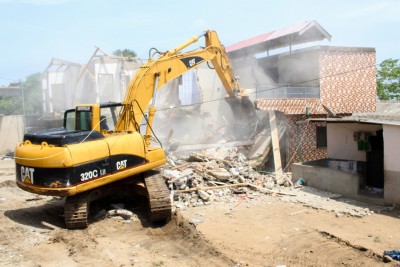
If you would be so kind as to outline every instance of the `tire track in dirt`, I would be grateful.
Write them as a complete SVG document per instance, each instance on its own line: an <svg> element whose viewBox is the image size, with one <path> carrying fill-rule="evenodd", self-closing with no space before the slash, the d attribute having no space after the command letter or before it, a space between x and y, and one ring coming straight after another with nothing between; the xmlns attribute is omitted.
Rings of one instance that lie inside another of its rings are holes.
<svg viewBox="0 0 400 267"><path fill-rule="evenodd" d="M282 239L273 243L273 248L265 259L268 262L276 264L283 264L293 266L374 266L389 266L384 262L383 257L363 247L354 245L349 242L336 237L328 233L314 229L314 230L305 231L294 235L282 237ZM393 266L397 266L395 262L392 262Z"/></svg>
<svg viewBox="0 0 400 267"><path fill-rule="evenodd" d="M0 261L0 266L97 266L233 266L234 262L221 253L202 237L195 227L183 219L179 214L175 214L170 222L164 225L156 225L150 224L146 215L146 206L141 206L142 202L136 203L131 210L138 216L139 221L132 221L128 222L116 217L111 217L92 223L86 230L64 230L63 213L64 200L59 198L45 197L36 197L32 194L19 190L14 182L2 182L0 189L0 196L7 196L0 203L0 208L3 212L0 216L0 222L3 226L0 230L0 250L2 254ZM52 230L43 225L42 220L58 228ZM108 205L104 201L94 205ZM131 207L129 203L125 203L126 207ZM97 207L97 210L105 207Z"/></svg>

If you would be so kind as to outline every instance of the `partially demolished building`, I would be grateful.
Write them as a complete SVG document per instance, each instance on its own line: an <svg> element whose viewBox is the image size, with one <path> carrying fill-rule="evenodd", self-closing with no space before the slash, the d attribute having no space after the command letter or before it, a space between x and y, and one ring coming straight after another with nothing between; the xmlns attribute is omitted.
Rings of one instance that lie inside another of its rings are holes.
<svg viewBox="0 0 400 267"><path fill-rule="evenodd" d="M43 73L42 85L43 93L43 112L45 117L57 117L66 110L72 108L78 104L85 103L100 103L114 101L122 101L125 94L126 88L132 76L139 67L141 63L130 62L123 58L115 56L110 56L103 52L98 47L85 65L83 65L59 59L52 59L48 66Z"/></svg>
<svg viewBox="0 0 400 267"><path fill-rule="evenodd" d="M326 123L309 121L305 119L376 111L376 64L375 48L340 47L321 45L293 50L293 45L326 39L330 40L331 36L314 20L302 23L258 36L227 47L229 55L239 76L247 78L241 80L244 86L254 88L257 108L261 110L271 110L278 111L280 124L284 129L285 133L280 141L283 155L282 161L286 166L294 162L325 158L327 157ZM270 55L272 50L286 48L287 52ZM242 63L245 62L252 62L251 66Z"/></svg>

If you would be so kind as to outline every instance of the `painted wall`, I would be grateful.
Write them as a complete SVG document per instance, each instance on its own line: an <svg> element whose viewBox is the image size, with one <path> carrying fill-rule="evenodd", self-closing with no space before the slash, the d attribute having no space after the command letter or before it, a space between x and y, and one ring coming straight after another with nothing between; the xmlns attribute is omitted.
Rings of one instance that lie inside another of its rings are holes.
<svg viewBox="0 0 400 267"><path fill-rule="evenodd" d="M356 199L357 197L359 179L357 174L352 172L344 172L324 167L312 166L307 166L300 163L292 164L292 178L295 182L300 178L304 179L307 186L310 186L326 191L339 194L351 198Z"/></svg>
<svg viewBox="0 0 400 267"><path fill-rule="evenodd" d="M374 136L375 136L377 131L382 129L381 125L364 124L352 123L327 123L327 134L328 154L328 158L349 160L366 161L366 151L359 151L357 143L353 138L354 132L367 132Z"/></svg>
<svg viewBox="0 0 400 267"><path fill-rule="evenodd" d="M66 68L61 68L61 70L49 70L44 73L42 81L43 99L43 110L45 115L49 115L55 112L62 112L67 109L73 107L74 101L75 86L76 78L79 72L79 66L75 65L71 65Z"/></svg>
<svg viewBox="0 0 400 267"><path fill-rule="evenodd" d="M307 165L300 163L296 163L292 165L292 180L296 181L300 178L304 179L307 186L311 186L321 190L338 194L342 195L345 197L369 203L380 205L384 205L384 200L381 198L370 197L358 194L359 182L359 175L355 172L338 170L326 167Z"/></svg>
<svg viewBox="0 0 400 267"><path fill-rule="evenodd" d="M17 115L10 116L6 116L0 115L0 154L4 154L8 151L14 151L15 147L16 147L17 143L23 140L23 116Z"/></svg>
<svg viewBox="0 0 400 267"><path fill-rule="evenodd" d="M384 196L385 202L390 203L394 203L400 206L400 166L399 162L400 154L400 144L399 140L400 132L400 126L383 125L384 151Z"/></svg>

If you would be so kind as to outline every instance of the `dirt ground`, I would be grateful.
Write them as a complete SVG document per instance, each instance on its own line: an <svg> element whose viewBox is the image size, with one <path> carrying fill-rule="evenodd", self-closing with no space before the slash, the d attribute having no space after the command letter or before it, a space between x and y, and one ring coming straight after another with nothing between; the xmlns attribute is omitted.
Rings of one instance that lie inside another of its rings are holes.
<svg viewBox="0 0 400 267"><path fill-rule="evenodd" d="M181 207L176 209L172 221L165 225L150 225L145 214L145 206L142 201L126 200L125 207L137 215L138 220L125 221L117 217L112 217L96 221L84 230L64 230L63 213L63 199L39 196L25 192L16 187L15 182L14 160L2 160L0 166L0 266L211 266L400 266L396 261L384 262L383 251L400 248L400 237L399 210L381 208L371 215L360 217L340 215L332 211L312 208L303 204L286 201L278 195L274 196L261 194L239 195L229 201L215 202L211 205L195 207ZM56 229L44 225L43 221L53 225ZM99 208L110 203L99 203Z"/></svg>

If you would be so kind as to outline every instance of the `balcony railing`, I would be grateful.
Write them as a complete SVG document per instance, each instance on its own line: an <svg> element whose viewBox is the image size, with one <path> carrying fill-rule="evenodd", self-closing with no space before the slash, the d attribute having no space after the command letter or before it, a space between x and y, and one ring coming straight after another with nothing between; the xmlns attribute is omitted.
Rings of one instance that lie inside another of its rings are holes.
<svg viewBox="0 0 400 267"><path fill-rule="evenodd" d="M259 98L281 98L279 99L286 98L320 98L320 90L319 85L299 86L295 86L283 84L268 85L258 84L256 87L256 97Z"/></svg>

